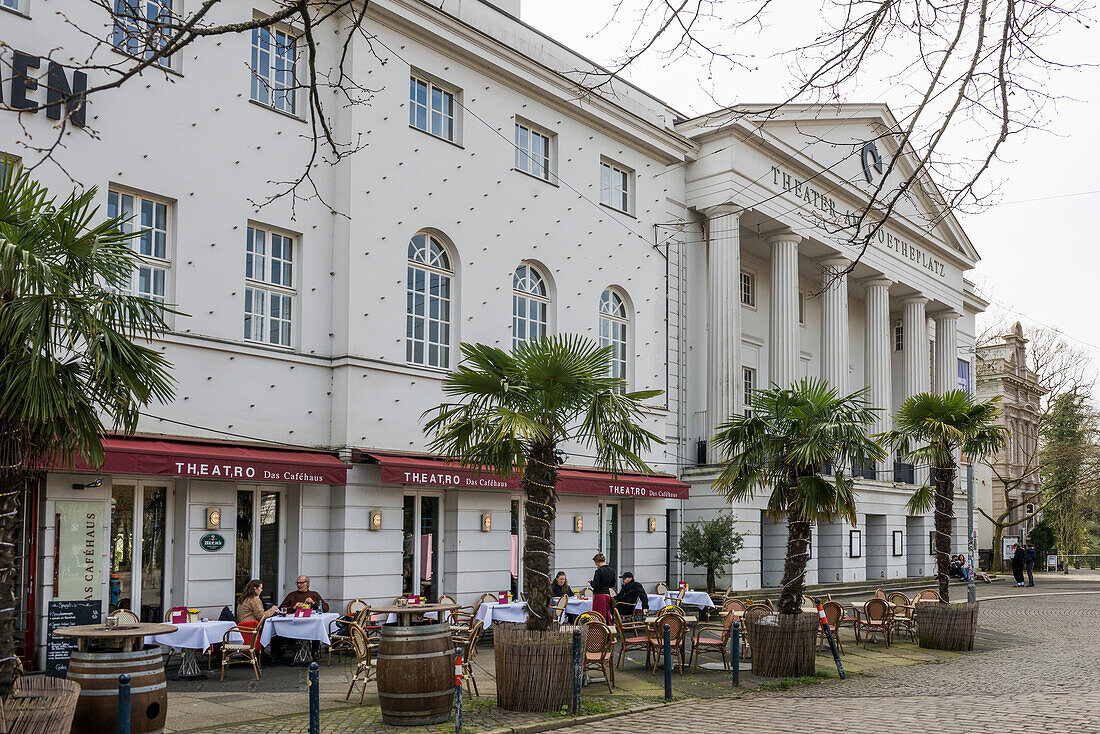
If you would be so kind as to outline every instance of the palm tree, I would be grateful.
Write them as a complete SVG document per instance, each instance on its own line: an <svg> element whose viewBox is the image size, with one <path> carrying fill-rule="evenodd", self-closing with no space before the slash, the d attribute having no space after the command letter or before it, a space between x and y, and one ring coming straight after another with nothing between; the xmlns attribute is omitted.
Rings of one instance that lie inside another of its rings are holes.
<svg viewBox="0 0 1100 734"><path fill-rule="evenodd" d="M1005 428L994 423L1000 412L997 397L977 403L966 390L953 390L942 395L923 393L912 396L903 403L895 417L895 429L882 435L882 439L889 447L899 449L908 462L931 464L934 486L922 486L915 491L907 504L911 514L924 514L934 507L934 521L939 593L944 602L949 600L949 564L954 487L957 466L955 456L960 451L968 455L972 461L980 461L1005 447L1007 433Z"/></svg>
<svg viewBox="0 0 1100 734"><path fill-rule="evenodd" d="M596 467L616 473L626 470L651 472L639 455L661 439L641 426L643 402L662 393L658 390L623 393L624 381L611 375L612 347L601 348L578 335L558 335L522 343L513 354L482 344L461 344L463 359L457 371L444 378L444 393L459 399L424 412L425 432L432 435L431 450L501 477L520 473L525 494L524 560L524 587L528 602L528 629L545 631L549 626L551 530L555 519L558 445L565 441L575 442L594 453Z"/></svg>
<svg viewBox="0 0 1100 734"><path fill-rule="evenodd" d="M152 338L166 329L163 304L128 293L131 274L141 257L128 244L139 233L122 233L122 219L99 219L94 205L96 189L75 192L60 202L17 166L7 166L0 177L0 541L0 610L0 657L0 697L9 697L13 678L14 601L12 568L17 515L21 510L24 487L39 478L45 467L70 468L78 458L97 468L105 459L100 437L106 429L130 433L136 428L140 409L152 399L164 402L173 396L169 364L160 351L139 342Z"/></svg>
<svg viewBox="0 0 1100 734"><path fill-rule="evenodd" d="M841 468L845 459L860 465L885 458L884 450L865 432L874 419L874 409L868 407L864 390L842 397L822 379L804 379L789 388L773 387L753 394L751 415L735 416L719 427L714 439L715 448L729 457L714 487L726 493L729 502L751 500L759 490L770 492L766 513L772 520L788 520L788 541L779 606L780 614L800 614L812 522L823 523L842 518L856 524L853 483ZM829 466L836 468L831 481L826 476Z"/></svg>

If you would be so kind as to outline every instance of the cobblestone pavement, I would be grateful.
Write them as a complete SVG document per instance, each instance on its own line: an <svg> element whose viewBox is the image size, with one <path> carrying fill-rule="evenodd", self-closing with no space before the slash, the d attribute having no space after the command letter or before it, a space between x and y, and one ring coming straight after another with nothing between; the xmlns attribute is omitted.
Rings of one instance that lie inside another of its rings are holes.
<svg viewBox="0 0 1100 734"><path fill-rule="evenodd" d="M777 692L756 692L738 697L676 703L661 711L661 719L677 722L677 729L695 732L727 732L732 722L751 731L781 731L800 721L820 731L870 731L878 729L913 732L1022 733L1100 732L1100 593L1080 593L1080 584L1074 592L1039 593L983 601L980 615L985 652L955 655L943 662L886 669L811 686L800 686ZM605 734L638 731L638 720L633 717L616 717L599 722L598 729ZM569 734L593 730L591 725L561 729Z"/></svg>

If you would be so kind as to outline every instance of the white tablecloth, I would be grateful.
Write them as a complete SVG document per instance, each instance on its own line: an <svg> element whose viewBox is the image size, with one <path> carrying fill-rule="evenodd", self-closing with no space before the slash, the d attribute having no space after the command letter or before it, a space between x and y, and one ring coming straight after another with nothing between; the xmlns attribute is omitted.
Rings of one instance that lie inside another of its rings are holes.
<svg viewBox="0 0 1100 734"><path fill-rule="evenodd" d="M488 629L494 621L505 622L527 622L527 603L521 601L503 604L497 603L482 603L479 607L475 618L482 621L484 629Z"/></svg>
<svg viewBox="0 0 1100 734"><path fill-rule="evenodd" d="M290 616L269 618L264 622L260 638L261 645L267 646L273 636L305 640L318 641L329 645L329 626L332 621L340 617L338 613L329 613L312 614L308 617L296 617Z"/></svg>
<svg viewBox="0 0 1100 734"><path fill-rule="evenodd" d="M203 650L214 644L223 642L225 632L237 625L231 621L199 621L201 622L178 623L176 632L157 635L146 639L155 644L177 648ZM243 642L240 635L236 634L230 639L235 642Z"/></svg>
<svg viewBox="0 0 1100 734"><path fill-rule="evenodd" d="M681 604L703 607L715 607L713 601L709 594L699 591L686 591ZM665 594L665 598L670 602L675 602L679 591L670 591Z"/></svg>

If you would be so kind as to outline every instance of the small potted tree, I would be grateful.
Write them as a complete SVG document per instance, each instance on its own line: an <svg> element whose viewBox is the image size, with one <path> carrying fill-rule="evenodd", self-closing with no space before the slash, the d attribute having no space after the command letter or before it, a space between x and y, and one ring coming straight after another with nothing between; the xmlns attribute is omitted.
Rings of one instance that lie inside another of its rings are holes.
<svg viewBox="0 0 1100 734"><path fill-rule="evenodd" d="M727 566L731 566L737 562L738 553L743 546L743 537L735 531L735 523L732 513L722 513L710 520L697 520L687 524L682 531L679 543L679 550L681 559L706 570L706 592L713 596L716 592L716 572L720 572Z"/></svg>

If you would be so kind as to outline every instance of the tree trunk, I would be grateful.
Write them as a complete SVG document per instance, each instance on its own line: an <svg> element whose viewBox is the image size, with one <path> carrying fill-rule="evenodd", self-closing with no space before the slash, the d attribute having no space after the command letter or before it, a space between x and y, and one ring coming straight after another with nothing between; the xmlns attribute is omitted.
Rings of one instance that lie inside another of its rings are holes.
<svg viewBox="0 0 1100 734"><path fill-rule="evenodd" d="M527 628L533 630L547 630L551 623L549 612L551 577L550 572L551 535L556 511L556 469L554 444L541 444L533 447L531 455L525 469L522 482L526 497L525 504L524 537L524 588L528 604L528 615Z"/></svg>
<svg viewBox="0 0 1100 734"><path fill-rule="evenodd" d="M16 514L20 505L19 496L25 489L26 478L23 472L17 471L10 474L0 474L0 542L0 584L0 611L0 628L0 699L6 700L11 694L15 670L14 650L15 632L15 581L14 557L17 522Z"/></svg>
<svg viewBox="0 0 1100 734"><path fill-rule="evenodd" d="M953 463L946 466L935 467L934 472L935 482L934 521L936 540L937 571L940 597L945 601L949 601L949 584L950 548L952 533L954 480L956 467Z"/></svg>
<svg viewBox="0 0 1100 734"><path fill-rule="evenodd" d="M715 567L711 566L707 566L706 583L706 587L708 595L713 595L715 592L716 583L715 576Z"/></svg>
<svg viewBox="0 0 1100 734"><path fill-rule="evenodd" d="M803 506L801 501L797 475L792 475L787 499L788 517L788 539L781 593L779 598L778 611L782 614L799 614L801 610L807 561L808 544L811 536L811 523L803 518Z"/></svg>

